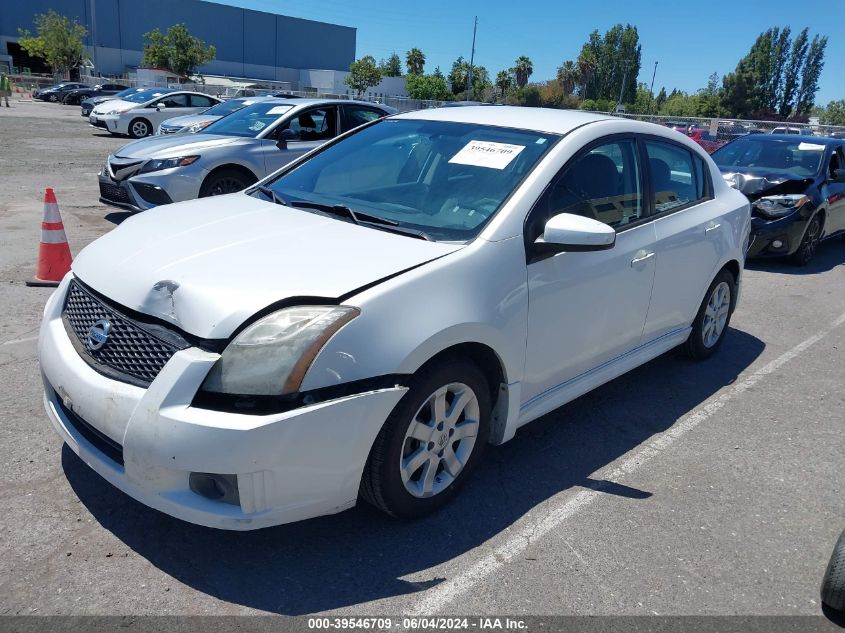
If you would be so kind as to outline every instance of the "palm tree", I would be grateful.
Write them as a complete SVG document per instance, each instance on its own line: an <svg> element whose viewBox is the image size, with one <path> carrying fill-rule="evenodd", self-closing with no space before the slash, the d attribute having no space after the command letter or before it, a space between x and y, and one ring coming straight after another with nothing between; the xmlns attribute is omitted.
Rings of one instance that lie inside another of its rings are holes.
<svg viewBox="0 0 845 633"><path fill-rule="evenodd" d="M425 63L425 54L419 49L415 47L406 52L406 65L408 70L408 74L415 75L422 75Z"/></svg>
<svg viewBox="0 0 845 633"><path fill-rule="evenodd" d="M513 70L517 85L520 88L524 88L527 84L529 78L533 72L533 62L526 56L520 56L516 61Z"/></svg>
<svg viewBox="0 0 845 633"><path fill-rule="evenodd" d="M501 70L503 71L499 71L496 77L496 85L500 90L503 98L511 86L512 80L510 73L505 70Z"/></svg>
<svg viewBox="0 0 845 633"><path fill-rule="evenodd" d="M557 75L558 80L561 85L564 94L569 95L573 93L578 77L578 70L574 62L570 60L567 60L558 68Z"/></svg>
<svg viewBox="0 0 845 633"><path fill-rule="evenodd" d="M582 50L578 58L576 63L578 71L578 83L581 87L580 93L582 97L589 98L590 96L587 92L587 87L592 80L597 67L597 61L592 51Z"/></svg>

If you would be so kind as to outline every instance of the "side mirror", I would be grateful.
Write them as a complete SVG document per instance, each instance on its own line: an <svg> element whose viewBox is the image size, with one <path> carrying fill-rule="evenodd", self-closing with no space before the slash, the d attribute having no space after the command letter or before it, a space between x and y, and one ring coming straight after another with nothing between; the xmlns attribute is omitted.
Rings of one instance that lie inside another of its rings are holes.
<svg viewBox="0 0 845 633"><path fill-rule="evenodd" d="M845 182L845 169L835 169L833 175L832 181L834 182L841 183Z"/></svg>
<svg viewBox="0 0 845 633"><path fill-rule="evenodd" d="M552 254L562 252L579 252L605 250L612 248L615 244L616 231L608 225L592 218L566 213L562 213L554 216L547 221L543 235L534 242L536 254Z"/></svg>
<svg viewBox="0 0 845 633"><path fill-rule="evenodd" d="M288 141L294 141L299 140L299 135L288 127L280 132L279 136L276 144L279 149L286 149Z"/></svg>
<svg viewBox="0 0 845 633"><path fill-rule="evenodd" d="M164 103L157 103L155 107L157 111L160 111L166 107Z"/></svg>

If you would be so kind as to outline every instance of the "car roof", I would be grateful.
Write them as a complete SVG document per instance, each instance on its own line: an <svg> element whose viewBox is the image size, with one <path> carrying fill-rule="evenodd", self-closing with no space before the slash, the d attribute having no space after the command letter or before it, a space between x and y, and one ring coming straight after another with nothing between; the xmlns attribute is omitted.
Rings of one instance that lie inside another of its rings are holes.
<svg viewBox="0 0 845 633"><path fill-rule="evenodd" d="M351 104L367 106L386 111L389 108L383 104L378 104L366 101L345 99L327 98L322 99L316 98L295 98L273 97L262 98L264 102L269 102L276 103L280 105L288 105L298 107L296 108L318 105ZM258 97L244 97L247 99L255 99Z"/></svg>
<svg viewBox="0 0 845 633"><path fill-rule="evenodd" d="M756 138L768 140L799 141L803 141L816 144L827 145L837 144L841 143L841 139L803 134L764 134L749 134L742 138Z"/></svg>
<svg viewBox="0 0 845 633"><path fill-rule="evenodd" d="M494 107L468 106L455 108L437 108L415 111L394 115L393 119L411 119L468 123L531 130L556 134L562 134L588 123L606 120L620 120L616 117L573 110L511 106Z"/></svg>

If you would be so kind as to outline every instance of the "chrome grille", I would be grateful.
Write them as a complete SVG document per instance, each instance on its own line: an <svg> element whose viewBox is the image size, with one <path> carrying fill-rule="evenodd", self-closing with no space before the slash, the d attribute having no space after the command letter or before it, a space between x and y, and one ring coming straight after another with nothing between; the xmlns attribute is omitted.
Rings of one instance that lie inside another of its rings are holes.
<svg viewBox="0 0 845 633"><path fill-rule="evenodd" d="M103 365L121 374L130 376L146 384L151 383L171 357L182 347L166 342L151 334L134 321L103 302L75 281L71 281L64 309L65 319L79 340L86 355L96 364ZM98 320L107 320L110 325L107 341L100 349L94 350L90 349L88 338L89 331Z"/></svg>

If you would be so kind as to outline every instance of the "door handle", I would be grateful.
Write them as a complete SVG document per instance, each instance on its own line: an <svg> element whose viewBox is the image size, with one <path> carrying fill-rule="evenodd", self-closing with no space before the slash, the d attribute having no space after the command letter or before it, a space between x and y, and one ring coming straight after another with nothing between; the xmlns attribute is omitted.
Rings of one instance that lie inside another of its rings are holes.
<svg viewBox="0 0 845 633"><path fill-rule="evenodd" d="M631 262L632 266L643 261L647 260L656 254L653 252L647 252L642 250L637 253L635 257Z"/></svg>
<svg viewBox="0 0 845 633"><path fill-rule="evenodd" d="M705 234L709 233L714 230L718 229L721 226L720 223L711 222L706 226L705 230Z"/></svg>

